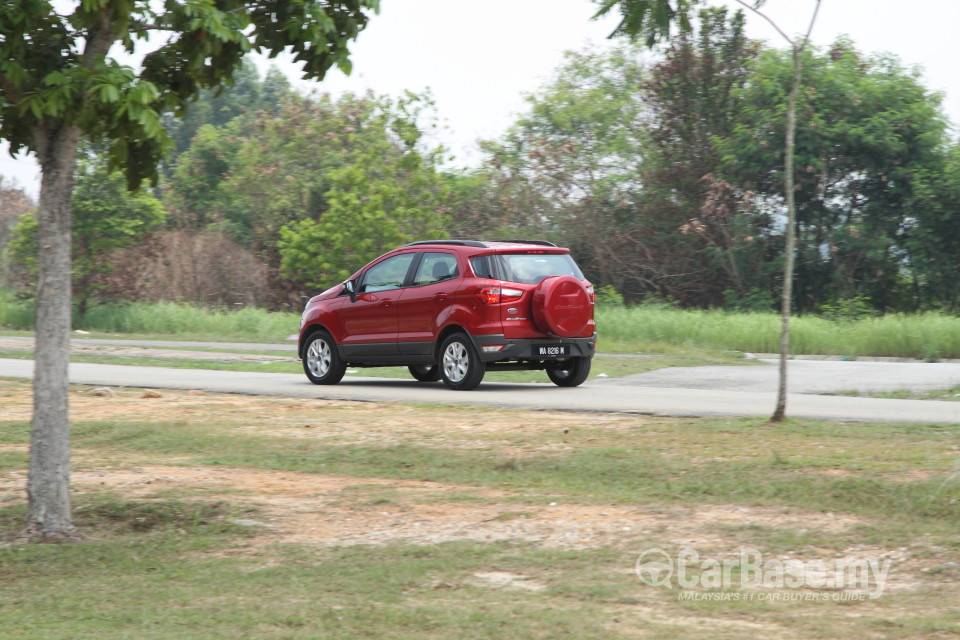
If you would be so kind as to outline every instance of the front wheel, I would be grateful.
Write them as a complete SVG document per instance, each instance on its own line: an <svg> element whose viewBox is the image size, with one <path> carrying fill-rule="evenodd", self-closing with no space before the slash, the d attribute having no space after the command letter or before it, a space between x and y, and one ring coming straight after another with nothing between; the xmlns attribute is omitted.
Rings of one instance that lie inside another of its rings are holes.
<svg viewBox="0 0 960 640"><path fill-rule="evenodd" d="M313 384L322 385L330 385L338 383L344 376L346 369L346 363L342 361L337 352L336 345L329 333L321 330L313 333L309 336L303 354L303 366L305 374Z"/></svg>
<svg viewBox="0 0 960 640"><path fill-rule="evenodd" d="M485 373L485 365L479 358L470 338L463 334L453 334L443 342L440 352L440 371L442 380L447 387L454 390L473 390L481 383Z"/></svg>
<svg viewBox="0 0 960 640"><path fill-rule="evenodd" d="M408 367L410 374L419 382L437 382L441 377L440 368L436 365L412 365Z"/></svg>
<svg viewBox="0 0 960 640"><path fill-rule="evenodd" d="M578 386L584 382L589 375L591 367L591 358L581 357L576 357L562 362L558 362L556 366L547 369L548 376L552 382L558 386L565 387L573 387Z"/></svg>

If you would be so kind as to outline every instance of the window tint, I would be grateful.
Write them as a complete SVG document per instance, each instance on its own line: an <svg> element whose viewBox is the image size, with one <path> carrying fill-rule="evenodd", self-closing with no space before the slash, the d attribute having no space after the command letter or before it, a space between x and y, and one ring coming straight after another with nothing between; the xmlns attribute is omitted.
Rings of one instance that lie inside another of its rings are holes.
<svg viewBox="0 0 960 640"><path fill-rule="evenodd" d="M497 254L504 280L518 283L537 284L549 276L562 275L568 275L583 280L584 276L572 258L569 254Z"/></svg>
<svg viewBox="0 0 960 640"><path fill-rule="evenodd" d="M455 256L444 253L425 253L417 271L414 281L414 285L424 285L439 282L457 277L459 275L457 263Z"/></svg>
<svg viewBox="0 0 960 640"><path fill-rule="evenodd" d="M483 278L498 279L495 270L494 256L479 256L470 258L471 267L474 273L478 277Z"/></svg>
<svg viewBox="0 0 960 640"><path fill-rule="evenodd" d="M359 292L373 292L390 290L402 287L407 273L416 253L406 253L382 261L371 267L363 276Z"/></svg>

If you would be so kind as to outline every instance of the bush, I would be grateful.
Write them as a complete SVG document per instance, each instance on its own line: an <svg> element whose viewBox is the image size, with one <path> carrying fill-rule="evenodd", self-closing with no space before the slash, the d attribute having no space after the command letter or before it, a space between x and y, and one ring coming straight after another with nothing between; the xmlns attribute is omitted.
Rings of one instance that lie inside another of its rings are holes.
<svg viewBox="0 0 960 640"><path fill-rule="evenodd" d="M98 283L107 299L185 302L209 307L242 306L266 307L273 303L272 288L266 266L259 262L252 253L236 244L222 233L210 232L191 234L184 232L168 231L153 234L142 244L115 253L110 258L115 267L111 273L103 275Z"/></svg>

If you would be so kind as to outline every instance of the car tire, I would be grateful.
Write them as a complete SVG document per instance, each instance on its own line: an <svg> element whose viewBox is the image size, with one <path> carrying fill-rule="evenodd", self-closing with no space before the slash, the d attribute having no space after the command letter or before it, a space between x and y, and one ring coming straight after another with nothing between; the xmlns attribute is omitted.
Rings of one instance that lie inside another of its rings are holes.
<svg viewBox="0 0 960 640"><path fill-rule="evenodd" d="M464 334L458 333L450 336L444 340L441 346L439 356L439 368L442 380L447 387L454 390L473 390L481 383L485 373L486 366L479 358L471 339Z"/></svg>
<svg viewBox="0 0 960 640"><path fill-rule="evenodd" d="M321 330L313 333L308 337L304 347L302 360L304 371L307 377L313 384L322 385L328 385L337 384L344 376L346 369L346 364L339 356L335 342L328 332Z"/></svg>
<svg viewBox="0 0 960 640"><path fill-rule="evenodd" d="M420 382L435 382L440 380L441 376L440 367L437 365L412 365L407 367L413 378Z"/></svg>
<svg viewBox="0 0 960 640"><path fill-rule="evenodd" d="M548 378L556 385L562 387L573 387L578 386L586 380L590 372L592 359L585 357L576 357L568 360L556 363L556 366L547 369Z"/></svg>

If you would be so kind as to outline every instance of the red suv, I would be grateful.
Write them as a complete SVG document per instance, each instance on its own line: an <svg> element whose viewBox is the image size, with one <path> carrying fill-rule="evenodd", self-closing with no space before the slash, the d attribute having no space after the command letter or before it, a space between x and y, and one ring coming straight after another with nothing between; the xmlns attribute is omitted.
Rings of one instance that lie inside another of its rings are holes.
<svg viewBox="0 0 960 640"><path fill-rule="evenodd" d="M314 384L337 384L347 368L390 365L407 366L412 376L423 383L441 380L451 389L468 390L478 387L486 371L543 370L557 386L579 386L588 376L596 343L593 289L566 249L542 241L508 241L441 240L410 243L376 259L346 281L309 300L301 317L299 352L307 376Z"/></svg>

